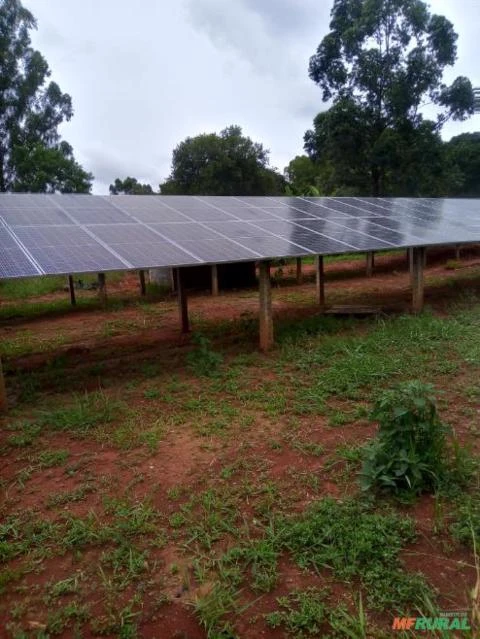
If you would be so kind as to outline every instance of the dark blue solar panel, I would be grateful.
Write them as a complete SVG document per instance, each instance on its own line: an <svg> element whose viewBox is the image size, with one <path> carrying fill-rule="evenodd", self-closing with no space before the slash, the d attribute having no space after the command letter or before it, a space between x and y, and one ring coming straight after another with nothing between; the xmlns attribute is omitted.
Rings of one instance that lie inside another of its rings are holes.
<svg viewBox="0 0 480 639"><path fill-rule="evenodd" d="M25 255L20 248L2 248L0 250L0 278L11 278L38 275L40 272Z"/></svg>
<svg viewBox="0 0 480 639"><path fill-rule="evenodd" d="M254 197L122 196L103 197L84 195L0 194L0 278L17 277L45 273L65 273L223 262L302 255L374 250L411 246L471 242L480 242L480 200L345 197L337 198Z"/></svg>

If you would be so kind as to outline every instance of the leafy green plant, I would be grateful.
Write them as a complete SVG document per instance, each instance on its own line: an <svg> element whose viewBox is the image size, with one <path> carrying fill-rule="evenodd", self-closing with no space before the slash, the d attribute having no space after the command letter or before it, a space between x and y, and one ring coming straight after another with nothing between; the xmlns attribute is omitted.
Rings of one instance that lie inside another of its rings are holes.
<svg viewBox="0 0 480 639"><path fill-rule="evenodd" d="M306 637L314 637L323 636L320 634L322 625L326 620L325 592L314 588L310 588L304 591L297 591L286 596L276 599L281 609L266 615L266 622L270 627L275 628L282 626L287 630L288 634L296 639L302 639Z"/></svg>
<svg viewBox="0 0 480 639"><path fill-rule="evenodd" d="M361 487L364 491L381 490L398 494L417 494L438 489L449 468L447 457L449 428L440 421L437 412L437 408L432 386L419 381L409 381L381 394L374 407L371 417L379 422L379 430L377 438L366 448L360 478Z"/></svg>
<svg viewBox="0 0 480 639"><path fill-rule="evenodd" d="M211 350L211 341L202 334L198 333L192 336L192 341L195 347L187 356L187 362L189 367L197 376L202 376L212 377L218 374L218 371L223 359L222 355Z"/></svg>

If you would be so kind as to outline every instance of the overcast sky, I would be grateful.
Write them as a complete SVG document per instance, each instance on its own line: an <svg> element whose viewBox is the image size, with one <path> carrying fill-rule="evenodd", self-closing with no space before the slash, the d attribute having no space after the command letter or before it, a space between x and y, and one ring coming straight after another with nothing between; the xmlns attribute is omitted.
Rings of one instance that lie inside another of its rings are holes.
<svg viewBox="0 0 480 639"><path fill-rule="evenodd" d="M271 164L282 170L295 155L302 153L303 135L317 113L325 108L320 91L307 76L308 60L328 29L331 0L154 0L23 0L38 20L38 30L33 36L33 43L45 56L52 70L52 77L73 99L75 114L72 121L62 126L62 135L73 145L77 159L96 177L94 193L107 193L109 184L116 178L131 175L156 187L169 174L172 150L183 138L205 132L218 131L230 124L239 124L247 135L264 144L271 151ZM479 58L480 0L431 0L432 11L446 15L453 23L459 36L457 66L446 75L447 82L458 75L468 75L475 86L480 85ZM480 130L480 114L463 123L449 123L442 132L445 139L464 131Z"/></svg>

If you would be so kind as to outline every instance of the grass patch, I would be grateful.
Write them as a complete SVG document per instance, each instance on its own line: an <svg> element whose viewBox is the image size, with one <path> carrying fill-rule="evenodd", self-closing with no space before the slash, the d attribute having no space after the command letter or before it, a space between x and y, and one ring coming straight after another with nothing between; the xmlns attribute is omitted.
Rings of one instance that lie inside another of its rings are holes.
<svg viewBox="0 0 480 639"><path fill-rule="evenodd" d="M268 592L274 588L278 579L278 562L282 554L288 554L303 569L328 575L334 580L363 590L370 607L375 610L407 611L434 599L433 592L422 576L405 571L399 558L401 550L416 538L413 519L390 512L381 513L374 511L372 507L357 500L338 502L331 499L323 499L313 505L301 515L286 517L274 516L264 528L257 528L258 537L249 537L220 556L216 563L209 563L203 574L207 574L214 567L219 584L197 610L212 636L225 630L225 613L236 606L235 600L245 581L256 592ZM293 600L285 600L283 610L268 617L272 626L282 625L291 630L295 624L298 632L305 632L309 625L316 628L326 621L324 597L308 591L307 596L295 595ZM336 609L333 625L353 625L360 620L350 616L343 607ZM208 623L204 620L205 608L208 612Z"/></svg>
<svg viewBox="0 0 480 639"><path fill-rule="evenodd" d="M101 424L107 424L112 422L123 414L124 408L122 403L111 398L103 392L100 391L92 393L87 393L83 395L74 395L72 404L49 412L43 411L38 422L41 426L56 431L63 431L80 436L84 436L97 426Z"/></svg>

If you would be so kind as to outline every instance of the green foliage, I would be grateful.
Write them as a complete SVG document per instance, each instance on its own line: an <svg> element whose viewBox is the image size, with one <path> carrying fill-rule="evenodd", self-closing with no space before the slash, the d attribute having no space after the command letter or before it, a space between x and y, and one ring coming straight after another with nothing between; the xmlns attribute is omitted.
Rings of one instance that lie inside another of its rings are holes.
<svg viewBox="0 0 480 639"><path fill-rule="evenodd" d="M360 476L363 491L378 490L400 494L404 493L415 495L425 491L433 491L439 487L447 472L447 435L451 431L439 420L432 386L418 381L410 381L381 394L375 405L371 417L379 422L378 436L366 450L363 466Z"/></svg>
<svg viewBox="0 0 480 639"><path fill-rule="evenodd" d="M480 540L480 496L477 489L476 493L464 495L459 499L456 505L456 510L454 516L454 520L450 527L453 537L457 540L467 545L473 545L474 541Z"/></svg>
<svg viewBox="0 0 480 639"><path fill-rule="evenodd" d="M83 395L76 395L72 404L68 406L59 408L50 412L43 412L39 421L41 425L49 428L53 430L66 431L80 435L84 435L99 424L112 422L120 413L123 407L120 403L110 398L100 391L93 393L87 393Z"/></svg>
<svg viewBox="0 0 480 639"><path fill-rule="evenodd" d="M127 177L123 180L116 178L113 184L110 185L109 190L112 195L117 195L121 194L130 195L154 195L154 192L151 186L152 185L139 183L136 178L131 177Z"/></svg>
<svg viewBox="0 0 480 639"><path fill-rule="evenodd" d="M401 548L415 537L413 520L393 514L376 514L367 506L353 500L340 503L328 498L315 504L300 517L288 522L281 536L282 546L291 552L301 567L310 567L317 571L326 568L331 569L336 579L349 582L358 577L366 589L370 605L376 609L390 605L398 607L422 597L428 589L420 577L403 572L398 558Z"/></svg>
<svg viewBox="0 0 480 639"><path fill-rule="evenodd" d="M327 618L326 611L325 596L325 592L314 588L310 588L304 591L298 591L291 593L287 596L279 597L277 601L281 609L266 615L266 620L268 625L273 628L277 628L283 626L290 636L296 639L302 639L313 636L313 637L324 636L324 634L320 635L321 629Z"/></svg>
<svg viewBox="0 0 480 639"><path fill-rule="evenodd" d="M459 197L480 197L480 132L474 133L466 133L453 137L450 141L445 144L447 162L449 166L450 176L450 183L448 195Z"/></svg>
<svg viewBox="0 0 480 639"><path fill-rule="evenodd" d="M320 195L321 186L321 167L305 154L294 158L285 169L284 173L287 183L287 195L308 196L314 197Z"/></svg>
<svg viewBox="0 0 480 639"><path fill-rule="evenodd" d="M330 498L315 503L300 515L272 517L265 527L259 529L259 536L251 537L240 534L237 546L230 547L216 562L204 555L202 561L197 560L196 571L199 581L211 580L212 563L218 579L212 590L197 609L211 636L218 636L222 629L232 630L225 618L238 604L238 596L245 580L255 592L270 592L277 584L279 558L286 553L290 554L303 569L311 570L316 574L326 571L331 572L334 579L348 584L357 583L365 593L369 605L376 610L394 609L407 610L413 606L422 604L427 598L434 599L433 593L421 575L405 571L399 557L404 546L415 539L414 522L410 518L389 512L376 513L371 506L352 499L340 503ZM325 604L326 593L309 589L302 593L295 592L279 601L281 610L267 614L267 622L273 627L283 626L295 636L308 636L309 629L318 633L318 627L324 623L335 632L330 636L363 639L366 635L366 620L361 596L356 616L352 615L341 605L327 611ZM225 535L234 531L224 530Z"/></svg>
<svg viewBox="0 0 480 639"><path fill-rule="evenodd" d="M69 455L69 451L65 450L46 450L39 454L38 458L38 462L41 468L49 468L63 465L67 459Z"/></svg>
<svg viewBox="0 0 480 639"><path fill-rule="evenodd" d="M73 114L70 95L62 93L57 83L47 81L50 74L47 62L40 53L32 48L29 32L37 26L33 15L21 5L20 0L4 0L0 6L0 58L2 62L2 84L0 90L0 191L69 192L90 192L92 177L74 160L72 147L60 138L57 127L65 120L70 120Z"/></svg>
<svg viewBox="0 0 480 639"><path fill-rule="evenodd" d="M332 107L315 118L314 129L305 134L305 148L309 156L322 167L322 188L327 194L418 195L437 195L445 186L445 169L442 144L438 132L449 118L462 120L473 113L474 101L472 85L466 77L457 77L449 87L442 83L442 75L445 68L454 64L456 57L456 36L452 24L442 16L431 14L426 4L420 0L377 0L373 2L354 0L334 0L329 31L310 60L309 76L322 89L324 101L333 99ZM419 111L425 100L439 108L436 122L425 121Z"/></svg>
<svg viewBox="0 0 480 639"><path fill-rule="evenodd" d="M222 363L223 359L222 355L211 350L211 341L201 333L193 334L192 341L196 347L187 355L187 362L189 367L196 375L201 376L213 377L218 374L219 368Z"/></svg>
<svg viewBox="0 0 480 639"><path fill-rule="evenodd" d="M236 595L230 591L224 588L221 583L216 582L210 591L204 596L198 599L195 604L195 611L206 631L208 639L236 639L231 623L223 619L227 614L235 610L237 606Z"/></svg>
<svg viewBox="0 0 480 639"><path fill-rule="evenodd" d="M172 173L160 187L161 194L202 195L255 195L259 196L281 194L284 190L284 181L281 175L268 166L268 151L259 143L253 142L250 138L243 136L241 128L237 126L229 126L218 134L214 133L188 137L173 150Z"/></svg>

